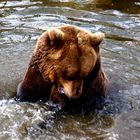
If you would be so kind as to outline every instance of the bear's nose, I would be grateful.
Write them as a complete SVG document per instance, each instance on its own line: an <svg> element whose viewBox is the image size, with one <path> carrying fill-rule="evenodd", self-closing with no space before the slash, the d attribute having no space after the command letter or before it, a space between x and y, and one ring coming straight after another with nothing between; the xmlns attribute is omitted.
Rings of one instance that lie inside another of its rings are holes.
<svg viewBox="0 0 140 140"><path fill-rule="evenodd" d="M58 88L58 92L61 94L65 94L64 88L61 86Z"/></svg>

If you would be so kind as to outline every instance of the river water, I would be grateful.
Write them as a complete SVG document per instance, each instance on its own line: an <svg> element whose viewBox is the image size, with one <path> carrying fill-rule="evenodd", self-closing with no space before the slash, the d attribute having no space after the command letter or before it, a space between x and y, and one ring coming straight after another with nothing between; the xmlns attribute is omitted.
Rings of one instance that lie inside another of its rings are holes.
<svg viewBox="0 0 140 140"><path fill-rule="evenodd" d="M8 1L1 0L0 3L0 140L32 140L36 139L40 140L55 140L60 139L77 140L140 140L140 1L138 0L84 0L86 1L80 0L6 0ZM16 86L22 78L30 58L37 39L44 31L50 27L60 25L65 23L68 24L76 25L92 32L101 31L106 34L106 39L101 43L102 62L108 77L114 88L109 96L106 100L104 107L85 114L86 113L59 113L59 106L52 105L39 103L18 103L9 97L16 91Z"/></svg>

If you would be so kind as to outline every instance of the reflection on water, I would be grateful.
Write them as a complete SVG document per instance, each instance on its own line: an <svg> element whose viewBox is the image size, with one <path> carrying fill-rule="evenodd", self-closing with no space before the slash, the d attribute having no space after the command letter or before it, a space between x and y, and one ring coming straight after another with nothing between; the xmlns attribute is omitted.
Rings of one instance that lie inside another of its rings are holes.
<svg viewBox="0 0 140 140"><path fill-rule="evenodd" d="M140 114L139 115L140 105L140 27L140 4L139 0L130 0L132 1L124 0L123 1L117 0L88 0L84 1L80 0L28 0L6 1L2 0L0 3L0 50L0 121L1 124L0 129L0 139L37 139L45 139L46 137L49 139L101 139L99 140L108 139L120 139L125 140L130 139L139 140ZM51 108L47 104L43 105L40 103L33 104L27 103L17 103L12 100L7 101L13 91L15 93L17 84L22 78L32 52L34 46L37 39L41 33L50 27L60 25L66 23L76 25L84 28L93 32L98 31L102 31L107 35L101 46L102 60L106 72L111 82L114 83L110 95L106 101L104 108L101 110L95 110L87 115L82 113L78 114L58 113L58 111Z"/></svg>

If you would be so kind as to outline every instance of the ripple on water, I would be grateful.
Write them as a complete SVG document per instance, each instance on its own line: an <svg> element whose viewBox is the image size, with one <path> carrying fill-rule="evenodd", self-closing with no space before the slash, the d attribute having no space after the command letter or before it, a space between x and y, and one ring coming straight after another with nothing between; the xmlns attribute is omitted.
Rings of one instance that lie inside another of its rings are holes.
<svg viewBox="0 0 140 140"><path fill-rule="evenodd" d="M108 129L113 123L113 119L109 116L93 114L85 115L81 113L79 114L72 114L62 113L57 116L57 112L60 108L58 106L58 110L56 110L57 106L55 106L51 104L51 109L50 111L50 106L47 105L49 104L45 104L37 103L39 104L23 103L18 103L13 100L1 100L0 103L0 115L1 113L0 120L1 125L0 130L0 139L9 139L38 138L46 138L63 139L67 138L69 139L73 139L77 138L80 139L82 138L87 139L91 139L94 137L98 137L105 138L108 133Z"/></svg>
<svg viewBox="0 0 140 140"><path fill-rule="evenodd" d="M38 126L40 122L45 122L46 119L48 119L48 125L46 122L46 126L47 128L52 127L51 125L53 120L55 111L51 110L49 110L49 106L45 105L45 106L40 104L22 103L18 103L13 100L1 100L0 103L0 115L1 113L0 120L1 125L0 130L0 139L4 139L8 138L13 139L20 139L29 133L29 135L33 133L33 135L38 135L42 133L39 131L43 131L44 130L38 127L40 126ZM35 128L34 129L34 130L31 129ZM37 132L37 133L35 132L36 130Z"/></svg>
<svg viewBox="0 0 140 140"><path fill-rule="evenodd" d="M131 140L136 139L134 140L139 140L140 138L140 134L139 136L140 130L140 110L136 110L138 111L131 111L127 113L125 113L121 115L118 117L117 118L115 122L115 124L113 130L114 133L118 134L119 138L120 139L125 140L129 138Z"/></svg>

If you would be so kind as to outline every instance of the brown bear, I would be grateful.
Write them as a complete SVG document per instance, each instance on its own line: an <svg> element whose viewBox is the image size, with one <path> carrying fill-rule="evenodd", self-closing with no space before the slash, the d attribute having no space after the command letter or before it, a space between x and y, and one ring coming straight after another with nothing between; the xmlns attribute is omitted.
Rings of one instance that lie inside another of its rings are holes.
<svg viewBox="0 0 140 140"><path fill-rule="evenodd" d="M61 25L63 26L51 28L42 34L38 40L34 50L26 72L22 82L18 85L16 97L21 101L28 101L35 102L38 100L44 101L49 100L60 104L64 106L70 103L72 104L80 102L80 104L85 104L83 103L88 102L98 96L105 96L107 93L108 81L102 67L101 62L100 50L99 45L104 38L104 34L100 32L92 33L76 26L68 25Z"/></svg>

